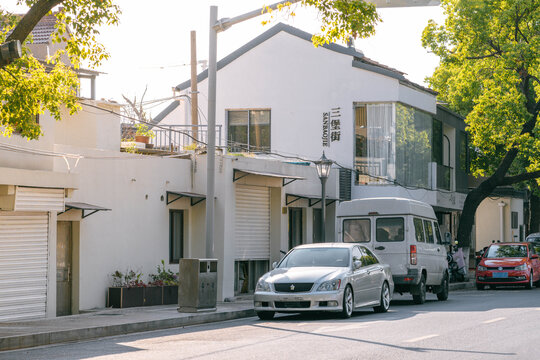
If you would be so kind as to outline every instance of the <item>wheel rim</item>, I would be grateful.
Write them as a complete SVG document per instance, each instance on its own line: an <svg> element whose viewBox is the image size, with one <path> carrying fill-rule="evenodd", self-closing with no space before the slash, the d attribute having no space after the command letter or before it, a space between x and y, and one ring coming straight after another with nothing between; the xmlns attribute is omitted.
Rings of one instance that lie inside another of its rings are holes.
<svg viewBox="0 0 540 360"><path fill-rule="evenodd" d="M384 307L384 309L388 309L390 304L390 294L388 286L386 283L384 283L383 288L382 304Z"/></svg>
<svg viewBox="0 0 540 360"><path fill-rule="evenodd" d="M352 314L353 306L353 298L352 293L349 287L347 287L345 291L346 291L345 296L345 308L347 315L351 315Z"/></svg>

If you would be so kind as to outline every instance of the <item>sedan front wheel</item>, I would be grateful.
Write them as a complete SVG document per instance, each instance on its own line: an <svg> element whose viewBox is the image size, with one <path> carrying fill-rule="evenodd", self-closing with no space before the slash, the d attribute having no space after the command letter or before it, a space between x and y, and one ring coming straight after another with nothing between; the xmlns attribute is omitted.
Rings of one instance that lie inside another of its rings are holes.
<svg viewBox="0 0 540 360"><path fill-rule="evenodd" d="M352 316L354 305L354 296L351 288L348 284L344 290L343 301L341 316L343 318L349 318Z"/></svg>

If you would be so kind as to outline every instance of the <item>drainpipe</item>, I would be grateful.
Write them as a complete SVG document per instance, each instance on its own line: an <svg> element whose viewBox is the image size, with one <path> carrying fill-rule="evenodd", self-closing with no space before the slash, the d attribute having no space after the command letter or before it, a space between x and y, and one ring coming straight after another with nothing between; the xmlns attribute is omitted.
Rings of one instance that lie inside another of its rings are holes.
<svg viewBox="0 0 540 360"><path fill-rule="evenodd" d="M498 202L500 217L500 241L503 242L504 242L504 208L506 205L507 204L503 201Z"/></svg>

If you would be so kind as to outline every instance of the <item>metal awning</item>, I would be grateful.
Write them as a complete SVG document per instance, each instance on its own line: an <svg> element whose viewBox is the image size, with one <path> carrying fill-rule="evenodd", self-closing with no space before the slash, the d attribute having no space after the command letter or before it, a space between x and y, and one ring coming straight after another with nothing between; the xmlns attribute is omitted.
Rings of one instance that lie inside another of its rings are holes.
<svg viewBox="0 0 540 360"><path fill-rule="evenodd" d="M257 171L253 170L233 169L233 182L234 182L246 176L250 175L267 176L267 177L282 178L283 182L283 187L297 180L304 180L307 178L300 176L283 174L270 172Z"/></svg>
<svg viewBox="0 0 540 360"><path fill-rule="evenodd" d="M83 219L99 211L110 211L111 209L106 208L86 203L78 202L66 202L65 205L65 211L57 214L59 215L73 209L80 210L82 210L82 217ZM90 211L87 214L86 211Z"/></svg>
<svg viewBox="0 0 540 360"><path fill-rule="evenodd" d="M286 204L287 206L299 200L304 199L308 200L309 206L310 207L314 206L315 205L320 202L321 202L321 196L313 195L307 195L291 194L287 193L286 196ZM326 205L329 205L341 199L336 198L332 198L326 197Z"/></svg>
<svg viewBox="0 0 540 360"><path fill-rule="evenodd" d="M167 197L167 201L166 204L168 205L175 201L180 199L186 197L190 198L191 207L201 202L206 199L206 195L187 192L179 192L167 191L166 193Z"/></svg>

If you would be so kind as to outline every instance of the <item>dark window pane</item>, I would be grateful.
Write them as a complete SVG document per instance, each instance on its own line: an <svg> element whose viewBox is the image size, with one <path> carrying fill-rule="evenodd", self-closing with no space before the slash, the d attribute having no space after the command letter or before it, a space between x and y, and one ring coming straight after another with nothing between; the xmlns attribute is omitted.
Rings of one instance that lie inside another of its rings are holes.
<svg viewBox="0 0 540 360"><path fill-rule="evenodd" d="M313 243L318 243L322 242L321 224L322 222L322 211L319 207L318 209L313 209Z"/></svg>
<svg viewBox="0 0 540 360"><path fill-rule="evenodd" d="M414 218L413 220L415 231L415 237L417 242L425 242L424 232L422 220L418 218Z"/></svg>
<svg viewBox="0 0 540 360"><path fill-rule="evenodd" d="M443 165L443 131L442 122L434 119L433 120L432 146L432 161L440 165Z"/></svg>
<svg viewBox="0 0 540 360"><path fill-rule="evenodd" d="M434 243L434 237L432 225L431 221L425 220L424 221L424 226L426 234L427 242L430 243Z"/></svg>
<svg viewBox="0 0 540 360"><path fill-rule="evenodd" d="M228 137L229 147L230 151L234 152L247 151L248 137L248 111L228 111Z"/></svg>
<svg viewBox="0 0 540 360"><path fill-rule="evenodd" d="M401 217L397 217L395 218L380 218L376 220L376 242L393 242L404 241L404 219Z"/></svg>
<svg viewBox="0 0 540 360"><path fill-rule="evenodd" d="M303 233L302 230L303 223L302 218L303 218L302 213L302 208L289 208L289 250L297 246L302 244Z"/></svg>
<svg viewBox="0 0 540 360"><path fill-rule="evenodd" d="M183 211L181 210L170 211L170 263L179 263L179 259L183 257Z"/></svg>

